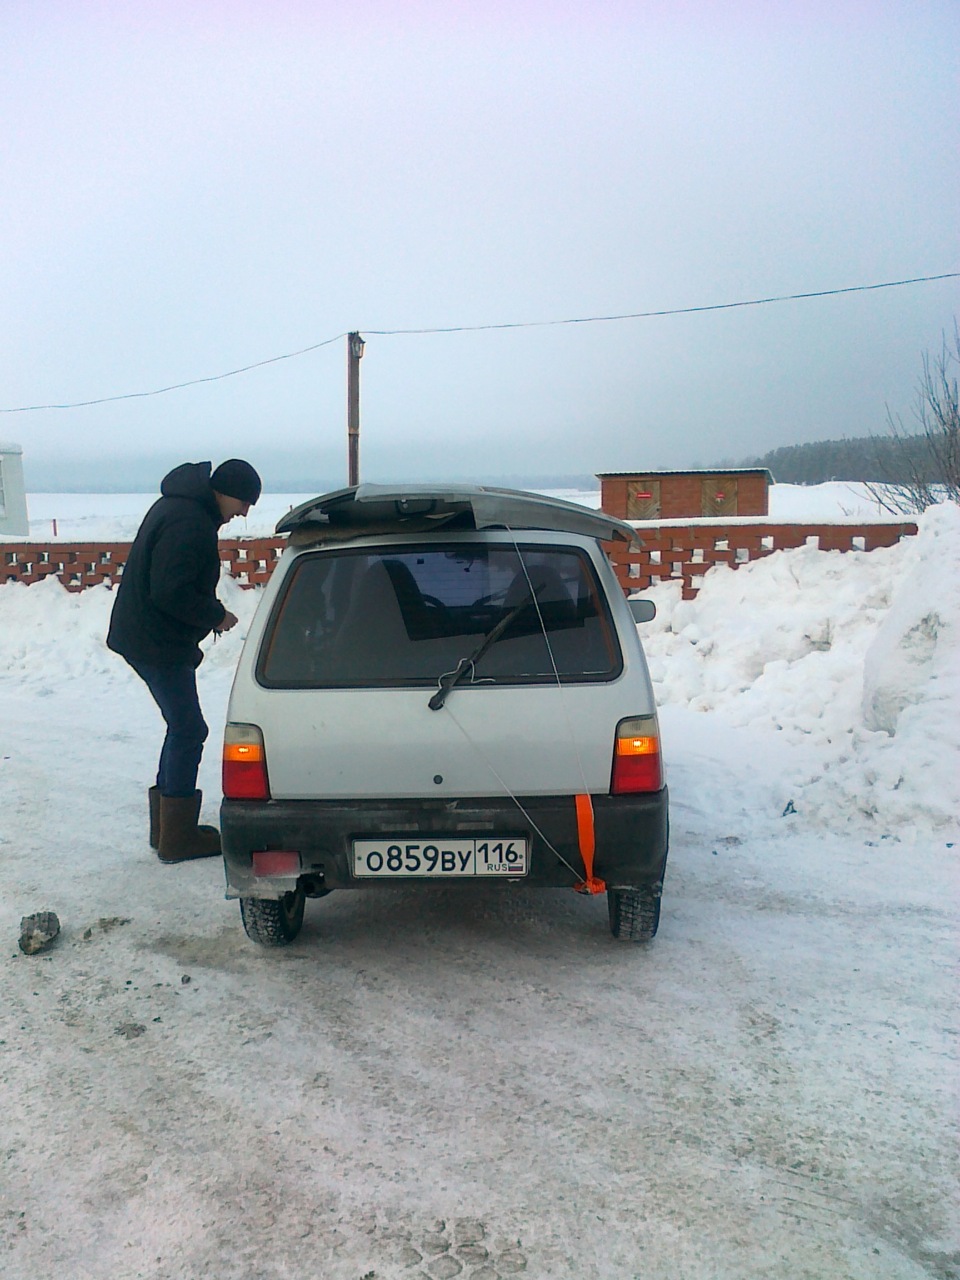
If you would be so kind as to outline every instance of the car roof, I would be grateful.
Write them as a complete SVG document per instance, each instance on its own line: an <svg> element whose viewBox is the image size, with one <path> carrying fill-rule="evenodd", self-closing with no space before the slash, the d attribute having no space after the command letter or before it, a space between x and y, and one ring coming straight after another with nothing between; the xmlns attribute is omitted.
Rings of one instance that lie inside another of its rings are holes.
<svg viewBox="0 0 960 1280"><path fill-rule="evenodd" d="M304 502L286 514L277 524L276 533L291 533L296 543L348 539L375 533L447 531L453 529L512 529L561 531L607 541L615 540L636 541L635 530L623 520L569 501L526 491L466 484L362 484L324 494Z"/></svg>

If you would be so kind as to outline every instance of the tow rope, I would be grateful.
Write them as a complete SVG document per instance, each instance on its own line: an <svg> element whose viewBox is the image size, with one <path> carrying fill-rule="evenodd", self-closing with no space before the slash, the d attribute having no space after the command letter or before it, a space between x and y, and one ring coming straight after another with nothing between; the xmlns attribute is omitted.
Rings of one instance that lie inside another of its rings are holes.
<svg viewBox="0 0 960 1280"><path fill-rule="evenodd" d="M586 878L574 885L574 891L583 894L595 895L606 891L606 883L594 876L595 834L594 809L573 725L565 710L567 729L576 758L584 791L575 795L578 844ZM535 590L514 531L508 528L513 540L513 544L535 606L560 697L563 704L565 692L541 609L538 594Z"/></svg>
<svg viewBox="0 0 960 1280"><path fill-rule="evenodd" d="M582 860L585 876L573 886L575 892L588 895L596 895L606 891L606 882L594 876L595 826L592 798L586 789L587 781L571 721L566 717L568 730L585 791L574 796L575 803L579 852ZM561 863L577 876L578 872L560 853L539 827L489 759L446 704L444 695L437 704L444 707L460 732L479 756L523 816ZM533 603L536 610L561 700L564 696L564 689L538 599L514 531L507 526L507 531L512 535L514 548L528 585Z"/></svg>
<svg viewBox="0 0 960 1280"><path fill-rule="evenodd" d="M585 870L585 879L574 886L576 892L593 895L606 891L606 883L593 875L595 847L595 836L594 813L591 797L589 793L575 795L579 849Z"/></svg>

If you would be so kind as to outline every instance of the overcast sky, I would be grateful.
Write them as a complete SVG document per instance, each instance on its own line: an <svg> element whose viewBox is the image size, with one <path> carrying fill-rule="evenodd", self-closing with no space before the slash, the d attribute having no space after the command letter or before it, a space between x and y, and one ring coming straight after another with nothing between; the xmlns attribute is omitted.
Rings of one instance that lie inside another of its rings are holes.
<svg viewBox="0 0 960 1280"><path fill-rule="evenodd" d="M713 464L796 442L883 431L886 408L908 415L925 350L937 349L960 309L960 280L705 314L443 335L375 336L370 330L543 321L697 306L958 271L960 6L953 0L853 3L675 0L390 0L160 3L81 0L4 0L0 10L0 408L136 393L220 373L359 329L368 339L362 366L361 472L364 479L554 475ZM22 444L29 489L53 476L112 479L137 457L160 470L178 460L247 455L271 482L295 475L345 483L345 341L235 377L158 396L84 408L0 415L0 439Z"/></svg>

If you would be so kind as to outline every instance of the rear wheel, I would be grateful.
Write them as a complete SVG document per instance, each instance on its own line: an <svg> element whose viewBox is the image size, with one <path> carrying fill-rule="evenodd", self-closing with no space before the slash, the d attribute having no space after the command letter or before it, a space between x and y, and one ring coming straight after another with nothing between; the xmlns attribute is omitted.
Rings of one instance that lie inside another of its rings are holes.
<svg viewBox="0 0 960 1280"><path fill-rule="evenodd" d="M240 898L240 910L244 929L250 939L264 946L278 947L287 945L295 940L302 927L305 904L305 891L299 886L296 890L286 893L281 900L249 898Z"/></svg>
<svg viewBox="0 0 960 1280"><path fill-rule="evenodd" d="M638 888L610 888L607 893L610 928L614 938L636 942L648 942L655 936L658 928L660 913L660 894L650 886Z"/></svg>

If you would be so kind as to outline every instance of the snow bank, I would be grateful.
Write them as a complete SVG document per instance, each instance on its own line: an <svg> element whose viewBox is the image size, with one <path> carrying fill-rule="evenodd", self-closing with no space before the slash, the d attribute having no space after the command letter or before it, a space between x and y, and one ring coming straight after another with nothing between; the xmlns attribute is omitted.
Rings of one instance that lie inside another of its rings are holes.
<svg viewBox="0 0 960 1280"><path fill-rule="evenodd" d="M882 830L954 823L960 806L960 731L956 709L960 704L960 509L945 503L922 516L918 537L876 552L823 552L809 546L782 552L733 570L723 565L709 570L696 600L681 601L679 583L665 583L645 593L657 603L658 619L641 630L660 704L719 714L727 723L744 728L773 729L795 744L806 741L819 748L820 769L797 780L796 809L826 825L866 819Z"/></svg>
<svg viewBox="0 0 960 1280"><path fill-rule="evenodd" d="M7 584L0 588L0 668L6 678L12 676L24 685L55 685L64 681L110 677L116 658L105 648L104 637L113 595L104 586L75 594L68 592L54 576L32 586L17 583Z"/></svg>
<svg viewBox="0 0 960 1280"><path fill-rule="evenodd" d="M121 659L107 649L105 639L114 597L112 588L104 584L78 592L69 592L53 575L34 585L15 583L0 585L0 677L52 694L65 685L84 680L91 681L91 697L102 682L135 679ZM238 616L238 627L215 641L212 637L203 642L206 658L202 669L205 679L214 671L227 670L232 675L247 628L257 602L258 592L243 589L235 579L223 573L218 589L219 599Z"/></svg>
<svg viewBox="0 0 960 1280"><path fill-rule="evenodd" d="M956 573L956 548L960 541L960 507L946 503L929 511L921 527L921 536L904 543L904 569L900 588L872 643L865 662L863 701L864 720L868 728L881 729L895 737L905 711L927 702L941 703L958 692L956 684L960 667L960 578Z"/></svg>
<svg viewBox="0 0 960 1280"><path fill-rule="evenodd" d="M918 537L903 544L903 570L894 599L874 637L864 661L862 714L865 727L884 735L875 741L869 764L874 792L887 794L889 811L910 822L919 803L948 821L960 812L960 713L960 508L947 502L927 512Z"/></svg>

